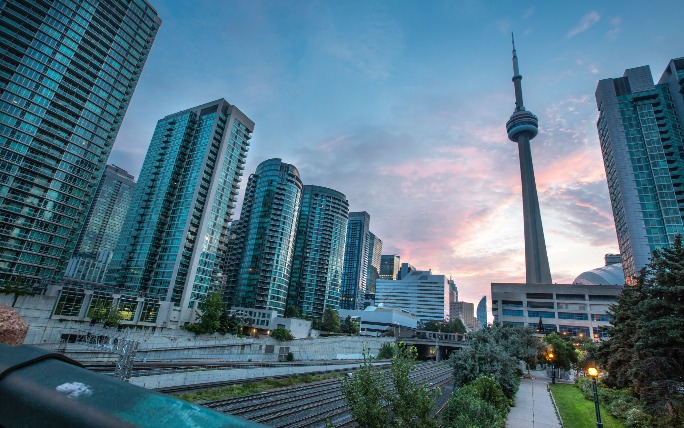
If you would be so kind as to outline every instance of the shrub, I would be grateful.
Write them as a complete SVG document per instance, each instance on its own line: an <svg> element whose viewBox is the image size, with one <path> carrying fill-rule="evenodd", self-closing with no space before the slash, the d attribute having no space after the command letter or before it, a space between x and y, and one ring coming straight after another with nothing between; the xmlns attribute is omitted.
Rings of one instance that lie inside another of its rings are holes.
<svg viewBox="0 0 684 428"><path fill-rule="evenodd" d="M294 361L294 354L291 352L290 351L287 355L286 361L290 362Z"/></svg>
<svg viewBox="0 0 684 428"><path fill-rule="evenodd" d="M272 337L277 340L280 341L285 341L294 340L294 336L292 335L290 331L284 328L276 328L272 333Z"/></svg>
<svg viewBox="0 0 684 428"><path fill-rule="evenodd" d="M638 407L634 407L627 412L625 422L625 426L628 428L637 428L652 427L656 426L655 422L653 417Z"/></svg>
<svg viewBox="0 0 684 428"><path fill-rule="evenodd" d="M480 398L477 389L471 385L467 385L455 391L445 406L442 419L444 428L503 428L505 425L505 419L494 405Z"/></svg>
<svg viewBox="0 0 684 428"><path fill-rule="evenodd" d="M477 392L477 397L492 405L503 417L509 412L509 401L503 392L501 386L491 377L482 375L469 385L471 387Z"/></svg>
<svg viewBox="0 0 684 428"><path fill-rule="evenodd" d="M394 348L391 342L385 342L387 343L383 343L383 344L379 350L378 354L377 359L389 359L393 357L394 353Z"/></svg>

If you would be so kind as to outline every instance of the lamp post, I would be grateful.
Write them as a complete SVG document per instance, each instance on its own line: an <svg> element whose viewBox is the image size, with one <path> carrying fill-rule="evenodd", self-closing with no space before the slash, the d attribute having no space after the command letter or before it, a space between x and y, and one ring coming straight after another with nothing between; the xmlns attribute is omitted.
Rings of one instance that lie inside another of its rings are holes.
<svg viewBox="0 0 684 428"><path fill-rule="evenodd" d="M550 353L547 355L547 359L551 365L552 374L552 384L554 385L556 384L555 367L553 361L554 357L554 353Z"/></svg>
<svg viewBox="0 0 684 428"><path fill-rule="evenodd" d="M601 420L599 404L598 400L597 387L597 383L598 371L595 367L591 367L587 369L589 375L593 380L593 394L597 421L596 426L598 428L604 428Z"/></svg>

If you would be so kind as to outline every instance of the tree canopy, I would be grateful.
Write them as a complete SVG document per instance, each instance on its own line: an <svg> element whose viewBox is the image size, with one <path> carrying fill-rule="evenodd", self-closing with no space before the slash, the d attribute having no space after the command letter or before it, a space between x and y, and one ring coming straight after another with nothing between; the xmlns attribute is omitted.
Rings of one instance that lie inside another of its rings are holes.
<svg viewBox="0 0 684 428"><path fill-rule="evenodd" d="M323 314L321 325L321 330L329 332L339 332L341 327L339 315L337 311L331 308L326 308Z"/></svg>
<svg viewBox="0 0 684 428"><path fill-rule="evenodd" d="M656 416L664 416L677 426L684 423L684 396L681 392L684 388L684 249L681 236L677 236L671 247L653 251L651 261L640 273L635 286L624 288L617 301L610 309L612 327L607 330L611 338L601 343L598 353L599 361L607 372L605 382L611 386L633 388L646 405L646 409Z"/></svg>

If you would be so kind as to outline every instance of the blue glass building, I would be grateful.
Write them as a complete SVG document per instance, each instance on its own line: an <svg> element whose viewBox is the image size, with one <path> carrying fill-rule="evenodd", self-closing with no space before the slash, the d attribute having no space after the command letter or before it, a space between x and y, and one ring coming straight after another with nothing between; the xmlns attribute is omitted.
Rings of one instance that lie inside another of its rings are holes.
<svg viewBox="0 0 684 428"><path fill-rule="evenodd" d="M297 168L278 159L270 159L259 164L255 173L249 177L242 208L240 220L240 239L242 244L240 254L234 254L240 261L235 283L226 286L235 288L227 293L233 295L232 303L234 306L267 310L275 310L282 315L286 307L297 226L303 186Z"/></svg>
<svg viewBox="0 0 684 428"><path fill-rule="evenodd" d="M349 212L345 250L344 268L342 278L342 288L340 306L341 308L350 310L363 309L365 296L367 289L368 265L368 257L370 241L370 234L369 230L370 216L366 211L362 212Z"/></svg>
<svg viewBox="0 0 684 428"><path fill-rule="evenodd" d="M596 98L599 115L597 124L624 273L628 284L635 284L634 278L649 261L653 250L672 245L677 234L684 234L684 117L684 57L670 61L658 84L654 84L650 68L646 66L626 70L623 77L601 80L597 85Z"/></svg>
<svg viewBox="0 0 684 428"><path fill-rule="evenodd" d="M192 321L191 307L206 294L221 289L223 278L223 265L220 255L229 238L228 232L254 123L236 107L222 99L170 115L158 121L142 168L137 187L106 278L107 283L113 287L167 303L168 319L181 322Z"/></svg>
<svg viewBox="0 0 684 428"><path fill-rule="evenodd" d="M302 199L295 242L287 305L297 307L301 315L321 319L326 308L339 309L341 284L346 238L349 205L345 195L332 189L311 185L303 186Z"/></svg>
<svg viewBox="0 0 684 428"><path fill-rule="evenodd" d="M44 285L60 279L73 252L78 234L84 223L87 211L141 72L161 22L153 8L144 0L53 0L13 0L0 3L0 281L19 275Z"/></svg>
<svg viewBox="0 0 684 428"><path fill-rule="evenodd" d="M130 204L136 183L133 176L123 169L113 165L107 165L105 172L98 185L83 227L78 237L74 254L69 263L64 277L81 281L94 282L102 282L113 251L124 223L125 217Z"/></svg>
<svg viewBox="0 0 684 428"><path fill-rule="evenodd" d="M483 296L481 300L479 302L477 306L476 312L476 316L481 325L483 329L487 326L487 306L486 302L487 300L486 296Z"/></svg>

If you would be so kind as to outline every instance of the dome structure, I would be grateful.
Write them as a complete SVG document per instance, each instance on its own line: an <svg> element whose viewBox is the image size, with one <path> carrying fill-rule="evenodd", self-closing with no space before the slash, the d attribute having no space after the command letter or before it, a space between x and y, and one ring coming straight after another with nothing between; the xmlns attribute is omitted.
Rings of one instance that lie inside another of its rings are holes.
<svg viewBox="0 0 684 428"><path fill-rule="evenodd" d="M573 282L574 284L593 285L624 285L625 281L623 269L621 263L615 263L588 271L581 273Z"/></svg>

